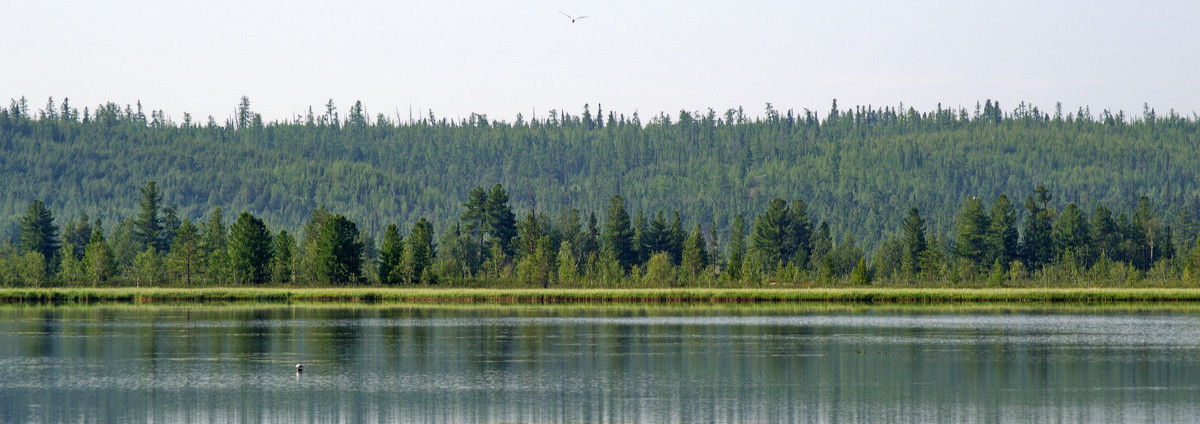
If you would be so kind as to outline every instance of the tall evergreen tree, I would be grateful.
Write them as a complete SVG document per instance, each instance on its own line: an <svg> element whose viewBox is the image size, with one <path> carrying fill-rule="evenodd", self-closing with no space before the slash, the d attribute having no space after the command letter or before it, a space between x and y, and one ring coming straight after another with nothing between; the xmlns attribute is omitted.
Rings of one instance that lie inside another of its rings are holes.
<svg viewBox="0 0 1200 424"><path fill-rule="evenodd" d="M413 226L405 248L405 259L402 266L405 279L408 284L421 283L433 261L436 250L433 241L433 228L431 223L424 218L420 218Z"/></svg>
<svg viewBox="0 0 1200 424"><path fill-rule="evenodd" d="M192 276L197 266L200 249L200 235L198 229L192 224L190 220L185 218L177 229L168 258L168 267L172 273L181 277L187 286L192 286Z"/></svg>
<svg viewBox="0 0 1200 424"><path fill-rule="evenodd" d="M356 224L341 215L330 214L321 229L315 245L314 266L315 275L318 281L337 284L358 283L362 278L362 245L359 240L359 232Z"/></svg>
<svg viewBox="0 0 1200 424"><path fill-rule="evenodd" d="M162 194L156 186L156 182L152 180L140 190L142 196L139 202L140 210L135 221L134 233L139 246L139 250L143 250L148 247L161 247L161 237L163 230L163 221L159 214Z"/></svg>
<svg viewBox="0 0 1200 424"><path fill-rule="evenodd" d="M484 249L484 237L488 231L487 225L488 221L488 192L480 186L477 186L469 192L467 202L462 205L467 209L460 217L460 221L464 224L467 234L476 240L477 249ZM481 256L483 252L480 250L477 254Z"/></svg>
<svg viewBox="0 0 1200 424"><path fill-rule="evenodd" d="M1028 214L1025 220L1025 228L1023 244L1023 256L1025 265L1031 269L1038 269L1052 259L1054 254L1053 241L1051 234L1054 219L1053 212L1048 205L1051 197L1043 186L1038 186L1034 191L1034 195L1028 196L1025 204Z"/></svg>
<svg viewBox="0 0 1200 424"><path fill-rule="evenodd" d="M103 234L101 221L97 219L94 227L93 233L85 250L84 262L87 273L94 285L98 285L106 280L115 274L115 264L114 255Z"/></svg>
<svg viewBox="0 0 1200 424"><path fill-rule="evenodd" d="M830 226L827 221L822 221L819 225L816 232L812 235L811 246L812 244L810 268L813 271L819 271L825 260L831 253L834 249Z"/></svg>
<svg viewBox="0 0 1200 424"><path fill-rule="evenodd" d="M789 212L788 224L785 232L784 253L785 259L789 258L800 268L805 267L811 254L812 244L813 221L809 219L807 212L807 205L803 200L797 199L792 202Z"/></svg>
<svg viewBox="0 0 1200 424"><path fill-rule="evenodd" d="M1093 243L1091 239L1091 229L1087 218L1075 203L1070 203L1059 216L1052 231L1052 237L1057 255L1061 256L1069 253L1081 266L1089 266L1091 262L1091 254Z"/></svg>
<svg viewBox="0 0 1200 424"><path fill-rule="evenodd" d="M986 263L1000 262L1006 268L1019 254L1019 233L1017 229L1017 217L1015 208L1006 195L999 194L993 204L991 210L987 235L987 242L989 253Z"/></svg>
<svg viewBox="0 0 1200 424"><path fill-rule="evenodd" d="M57 266L56 256L60 248L59 235L59 228L54 223L54 217L41 200L32 200L21 220L18 246L20 251L26 253L35 252L41 254L44 261L42 274L50 274Z"/></svg>
<svg viewBox="0 0 1200 424"><path fill-rule="evenodd" d="M787 250L785 239L789 231L788 226L790 219L787 203L781 198L776 197L771 201L767 211L756 218L751 239L754 247L764 262L765 267L773 268L783 263L790 258L785 257Z"/></svg>
<svg viewBox="0 0 1200 424"><path fill-rule="evenodd" d="M1116 223L1113 218L1110 210L1102 205L1096 207L1091 219L1091 239L1095 246L1100 251L1097 253L1103 257L1111 260L1115 258L1119 249L1120 235Z"/></svg>
<svg viewBox="0 0 1200 424"><path fill-rule="evenodd" d="M239 284L261 284L270 280L271 263L274 253L272 235L262 220L244 210L230 228L229 247L230 264L235 282Z"/></svg>
<svg viewBox="0 0 1200 424"><path fill-rule="evenodd" d="M918 208L912 207L902 226L902 239L904 247L904 254L902 257L902 269L911 276L922 272L921 257L928 248L926 238L925 220L921 216Z"/></svg>
<svg viewBox="0 0 1200 424"><path fill-rule="evenodd" d="M228 234L223 222L223 211L221 207L217 207L211 213L201 235L200 244L204 272L208 285L216 285L223 284L228 274L229 259L228 254Z"/></svg>
<svg viewBox="0 0 1200 424"><path fill-rule="evenodd" d="M697 278L708 266L709 260L702 230L700 225L697 223L690 237L686 240L681 260L681 266L684 272L687 272L691 279Z"/></svg>
<svg viewBox="0 0 1200 424"><path fill-rule="evenodd" d="M487 226L492 243L497 243L506 254L513 254L511 242L517 233L515 216L509 204L509 195L498 182L488 193L487 202Z"/></svg>
<svg viewBox="0 0 1200 424"><path fill-rule="evenodd" d="M170 205L163 209L162 227L162 231L159 238L159 243L154 247L161 252L168 252L180 226L181 222L178 216L178 205Z"/></svg>
<svg viewBox="0 0 1200 424"><path fill-rule="evenodd" d="M627 270L637 263L636 252L633 248L633 231L630 225L630 218L624 206L624 198L619 195L614 195L611 200L603 235L603 248L610 251L623 269Z"/></svg>
<svg viewBox="0 0 1200 424"><path fill-rule="evenodd" d="M390 224L385 231L380 251L379 271L379 277L382 284L387 285L392 285L397 284L400 280L401 274L398 270L402 262L404 253L403 241L400 237L398 227L394 224Z"/></svg>
<svg viewBox="0 0 1200 424"><path fill-rule="evenodd" d="M990 224L981 200L977 196L972 196L964 204L957 218L955 226L956 239L954 245L954 254L970 261L977 266L988 265L986 261L988 254L987 234Z"/></svg>
<svg viewBox="0 0 1200 424"><path fill-rule="evenodd" d="M296 241L294 237L285 230L281 230L275 238L275 254L273 258L272 273L272 278L274 282L281 284L293 283L295 273L293 265L296 258Z"/></svg>
<svg viewBox="0 0 1200 424"><path fill-rule="evenodd" d="M732 280L737 280L741 278L741 270L745 254L745 242L746 226L744 218L741 213L737 213L730 228L730 248L728 269L727 271Z"/></svg>
<svg viewBox="0 0 1200 424"><path fill-rule="evenodd" d="M667 250L674 265L680 265L688 234L682 227L682 221L679 212L674 211L671 225L668 233Z"/></svg>

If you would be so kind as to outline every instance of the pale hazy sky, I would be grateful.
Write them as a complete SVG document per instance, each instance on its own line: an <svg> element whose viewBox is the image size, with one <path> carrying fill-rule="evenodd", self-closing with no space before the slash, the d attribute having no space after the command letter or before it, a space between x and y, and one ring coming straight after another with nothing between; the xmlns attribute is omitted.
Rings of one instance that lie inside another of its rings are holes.
<svg viewBox="0 0 1200 424"><path fill-rule="evenodd" d="M1105 108L1140 115L1145 102L1162 114L1171 109L1189 116L1200 111L1200 1L901 1L627 1L621 0L511 1L428 0L420 1L207 0L203 1L39 1L8 1L0 15L0 104L24 95L36 109L67 96L80 109L108 101L165 110L178 123L186 110L200 121L211 115L224 122L244 94L266 120L286 119L333 99L343 114L358 99L371 116L434 112L440 117L459 118L475 112L506 120L559 108L578 115L585 103L628 114L638 110L644 120L657 113L742 107L759 115L768 101L780 110L809 108L824 113L834 97L843 108L861 104L934 108L937 104L974 110L975 102L995 98L1008 111L1024 100L1051 112L1059 100L1069 112L1087 104L1096 115ZM573 24L558 12L591 16Z"/></svg>

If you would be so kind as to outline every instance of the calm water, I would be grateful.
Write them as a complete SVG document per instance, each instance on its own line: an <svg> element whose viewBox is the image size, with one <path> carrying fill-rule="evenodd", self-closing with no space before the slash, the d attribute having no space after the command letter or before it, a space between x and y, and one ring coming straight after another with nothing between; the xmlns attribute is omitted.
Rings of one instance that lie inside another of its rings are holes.
<svg viewBox="0 0 1200 424"><path fill-rule="evenodd" d="M1151 422L1200 421L1200 315L1189 313L940 313L906 310L641 309L299 308L231 309L195 308L0 308L0 422L562 422ZM297 361L309 366L301 375L293 370Z"/></svg>

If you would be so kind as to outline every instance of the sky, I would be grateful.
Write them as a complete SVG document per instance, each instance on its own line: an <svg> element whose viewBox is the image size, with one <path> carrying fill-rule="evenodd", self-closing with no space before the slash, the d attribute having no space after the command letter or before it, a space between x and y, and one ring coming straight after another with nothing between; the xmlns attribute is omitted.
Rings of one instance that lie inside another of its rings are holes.
<svg viewBox="0 0 1200 424"><path fill-rule="evenodd" d="M1067 113L1087 105L1095 114L1107 109L1140 116L1146 103L1160 114L1173 110L1189 117L1200 110L1200 1L1002 1L728 1L539 0L315 1L305 0L105 1L43 0L9 2L0 17L0 102L25 96L35 109L66 97L77 108L111 102L162 110L178 123L187 111L196 120L230 118L243 95L266 121L291 119L311 107L319 113L330 99L344 112L361 100L367 113L406 120L410 115L461 118L477 112L497 121L544 116L550 109L580 114L585 104L646 119L656 114L741 108L760 116L769 102L778 110L827 112L834 98L842 109L860 105L914 107L925 112L941 106L974 110L977 103L994 98L1009 112L1023 101L1051 112L1059 101ZM589 16L573 23L561 13Z"/></svg>

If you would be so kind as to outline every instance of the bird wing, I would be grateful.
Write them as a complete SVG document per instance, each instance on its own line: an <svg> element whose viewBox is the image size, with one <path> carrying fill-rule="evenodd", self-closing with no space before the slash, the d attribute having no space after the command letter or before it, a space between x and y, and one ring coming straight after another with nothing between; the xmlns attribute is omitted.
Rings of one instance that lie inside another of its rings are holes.
<svg viewBox="0 0 1200 424"><path fill-rule="evenodd" d="M564 13L566 12L559 11L559 13L565 16L570 19L576 19L570 16L571 15Z"/></svg>
<svg viewBox="0 0 1200 424"><path fill-rule="evenodd" d="M587 18L590 17L586 15L584 16L580 16L573 19L577 19L575 20Z"/></svg>

